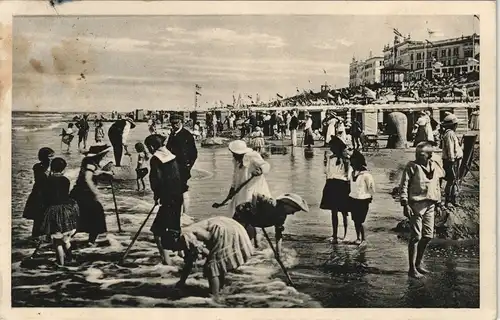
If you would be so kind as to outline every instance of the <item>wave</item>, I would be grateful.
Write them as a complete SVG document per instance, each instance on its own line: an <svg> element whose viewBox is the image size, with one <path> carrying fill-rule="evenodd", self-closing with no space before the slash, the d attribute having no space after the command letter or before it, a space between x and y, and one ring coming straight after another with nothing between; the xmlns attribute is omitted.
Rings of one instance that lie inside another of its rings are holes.
<svg viewBox="0 0 500 320"><path fill-rule="evenodd" d="M56 122L58 123L53 123L49 125L43 126L35 126L37 125L31 126L15 126L11 129L14 131L27 132L33 132L43 130L51 130L59 127L65 123L61 122Z"/></svg>

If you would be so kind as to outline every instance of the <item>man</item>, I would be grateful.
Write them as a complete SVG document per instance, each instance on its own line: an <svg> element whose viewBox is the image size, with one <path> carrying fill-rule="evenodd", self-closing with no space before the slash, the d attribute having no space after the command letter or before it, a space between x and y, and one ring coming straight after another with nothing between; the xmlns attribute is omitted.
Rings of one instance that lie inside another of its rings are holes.
<svg viewBox="0 0 500 320"><path fill-rule="evenodd" d="M361 139L362 131L362 127L358 120L353 118L351 128L351 133L353 144L355 149L358 149L363 147Z"/></svg>
<svg viewBox="0 0 500 320"><path fill-rule="evenodd" d="M84 149L88 148L86 143L88 138L88 135L90 128L88 121L88 114L84 114L79 120L76 124L76 126L78 129L78 149L81 150L80 146L81 146L82 141L84 145Z"/></svg>
<svg viewBox="0 0 500 320"><path fill-rule="evenodd" d="M444 180L446 181L445 192L445 205L451 204L457 207L458 185L457 187L458 173L461 160L463 157L463 151L456 134L456 130L458 125L458 119L454 114L450 114L445 117L441 126L443 127L444 133L442 137L442 157L445 174Z"/></svg>
<svg viewBox="0 0 500 320"><path fill-rule="evenodd" d="M183 117L174 114L170 119L172 127L172 131L168 139L166 148L176 156L176 160L178 164L180 174L183 185L183 212L186 213L189 208L189 198L188 191L189 187L187 183L191 176L191 170L197 158L197 149L193 135L183 127Z"/></svg>
<svg viewBox="0 0 500 320"><path fill-rule="evenodd" d="M289 125L290 132L291 138L291 142L292 146L297 146L297 131L299 124L299 122L296 111L293 111L292 114Z"/></svg>
<svg viewBox="0 0 500 320"><path fill-rule="evenodd" d="M123 149L125 149L125 155L130 155L126 144L127 140L130 130L136 127L136 126L132 118L128 117L124 119L120 119L114 122L111 126L108 131L108 136L111 143L113 147L113 151L115 159L115 167L121 167L121 161L123 154Z"/></svg>
<svg viewBox="0 0 500 320"><path fill-rule="evenodd" d="M408 276L415 278L420 278L429 271L423 266L422 262L425 250L429 241L433 238L434 232L434 220L436 205L440 205L441 197L440 179L444 176L443 168L436 162L431 160L433 152L433 147L431 142L424 141L417 145L416 152L416 160L408 163L404 170L400 186L400 201L403 208L404 215L409 219L410 225L410 236L408 248L409 258L409 267Z"/></svg>

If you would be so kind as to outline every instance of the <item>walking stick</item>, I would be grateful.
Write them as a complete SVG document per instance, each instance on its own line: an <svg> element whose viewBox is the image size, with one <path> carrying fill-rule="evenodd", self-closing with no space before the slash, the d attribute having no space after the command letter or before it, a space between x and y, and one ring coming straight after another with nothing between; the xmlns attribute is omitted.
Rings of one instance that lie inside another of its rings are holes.
<svg viewBox="0 0 500 320"><path fill-rule="evenodd" d="M240 185L233 193L233 194L228 196L223 202L219 203L215 203L211 206L214 208L218 208L223 206L227 204L227 202L233 198L238 192L254 178L254 176L251 177Z"/></svg>
<svg viewBox="0 0 500 320"><path fill-rule="evenodd" d="M286 268L279 257L265 229L266 228L261 228L263 232L265 237L269 244L274 254L276 260L280 266L290 286L295 287L295 286L291 278L286 269Z"/></svg>
<svg viewBox="0 0 500 320"><path fill-rule="evenodd" d="M153 212L157 204L155 203L151 210L148 214L146 218L134 236L131 242L127 248L124 254L121 259L121 263L125 263L124 262L132 247L149 218Z"/></svg>
<svg viewBox="0 0 500 320"><path fill-rule="evenodd" d="M119 232L122 232L119 216L118 211L116 199L115 195L113 182L111 178L110 183L112 192L113 200L115 208L115 213L116 215Z"/></svg>

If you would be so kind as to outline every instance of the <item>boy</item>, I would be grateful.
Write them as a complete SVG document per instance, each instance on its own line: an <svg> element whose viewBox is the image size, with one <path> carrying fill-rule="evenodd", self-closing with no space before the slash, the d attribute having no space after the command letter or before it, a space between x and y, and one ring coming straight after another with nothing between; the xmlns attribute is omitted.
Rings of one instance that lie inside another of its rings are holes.
<svg viewBox="0 0 500 320"><path fill-rule="evenodd" d="M282 238L286 219L288 215L292 215L299 211L309 212L308 204L298 195L290 193L281 195L275 199L270 198L260 194L254 194L250 202L243 203L237 206L233 218L244 226L252 241L256 236L256 227L264 228L274 226L275 228L276 250L279 257L281 250Z"/></svg>
<svg viewBox="0 0 500 320"><path fill-rule="evenodd" d="M400 187L400 199L405 215L410 220L410 238L408 247L409 255L409 267L408 276L415 278L421 278L425 274L429 272L422 264L424 253L427 245L433 237L434 231L434 220L436 205L440 205L441 197L440 179L444 176L444 172L441 166L436 162L432 160L433 146L431 142L424 141L418 144L416 150L416 160L408 163L405 168L403 174Z"/></svg>

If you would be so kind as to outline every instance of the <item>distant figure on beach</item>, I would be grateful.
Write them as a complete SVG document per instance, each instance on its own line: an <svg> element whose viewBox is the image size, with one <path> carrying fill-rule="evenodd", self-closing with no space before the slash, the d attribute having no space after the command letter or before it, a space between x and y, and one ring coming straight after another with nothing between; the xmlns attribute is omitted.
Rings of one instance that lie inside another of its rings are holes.
<svg viewBox="0 0 500 320"><path fill-rule="evenodd" d="M67 129L62 128L61 139L61 150L62 148L62 144L66 144L67 146L67 150L65 151L69 154L70 150L71 143L74 137L74 133L73 128L74 127L73 123L69 123Z"/></svg>
<svg viewBox="0 0 500 320"><path fill-rule="evenodd" d="M334 136L336 134L336 130L338 121L338 119L335 112L331 112L327 117L328 117L326 134L325 137L325 146L328 146L332 136Z"/></svg>
<svg viewBox="0 0 500 320"><path fill-rule="evenodd" d="M291 138L291 145L293 146L297 146L297 131L299 124L299 122L296 111L293 111L291 116L290 118L289 127Z"/></svg>
<svg viewBox="0 0 500 320"><path fill-rule="evenodd" d="M127 140L130 130L135 128L136 126L132 118L128 117L124 119L120 119L112 124L108 131L108 136L112 145L115 161L115 167L121 167L121 161L123 154L123 150L125 150L125 155L130 155L127 148Z"/></svg>
<svg viewBox="0 0 500 320"><path fill-rule="evenodd" d="M445 192L445 205L451 204L454 206L458 206L457 199L459 190L458 185L460 163L463 157L463 151L456 133L456 130L458 126L458 118L453 114L446 116L441 125L444 131L442 138L442 158L445 175L444 180L446 181Z"/></svg>
<svg viewBox="0 0 500 320"><path fill-rule="evenodd" d="M320 205L320 209L331 211L332 229L332 236L327 240L334 244L338 244L338 213L342 213L344 229L344 235L341 240L345 239L347 232L347 220L349 209L349 200L350 186L349 182L350 168L348 160L349 156L349 151L345 143L337 136L333 136L329 143L330 149L330 153L327 157L326 170L325 168L326 178L326 182L323 191Z"/></svg>
<svg viewBox="0 0 500 320"><path fill-rule="evenodd" d="M102 196L96 185L98 176L103 175L109 175L113 173L101 170L103 160L106 155L111 149L108 145L98 145L96 146L91 146L88 151L84 152L85 157L82 159L79 175L70 195L77 203L80 211L78 222L77 232L85 232L89 234L88 244L93 247L99 234L107 233L107 230L104 209L102 205Z"/></svg>
<svg viewBox="0 0 500 320"><path fill-rule="evenodd" d="M414 141L414 146L418 145L420 142L427 141L434 141L434 136L432 128L430 116L424 111L420 111L420 116L418 119L416 123L416 135Z"/></svg>
<svg viewBox="0 0 500 320"><path fill-rule="evenodd" d="M312 116L308 113L304 116L306 117L304 129L304 145L308 147L309 148L311 148L312 145L314 145L314 140L312 126L313 125Z"/></svg>
<svg viewBox="0 0 500 320"><path fill-rule="evenodd" d="M32 237L36 239L42 235L42 231L41 228L44 217L45 210L47 206L46 199L44 199L44 191L46 188L46 184L49 173L50 164L55 153L51 148L43 147L38 152L38 156L39 162L34 165L32 169L34 174L34 184L31 192L27 199L23 213L23 218L30 220L33 220Z"/></svg>
<svg viewBox="0 0 500 320"><path fill-rule="evenodd" d="M149 158L144 145L139 142L135 144L135 149L137 153L137 164L136 169L137 179L136 177L137 185L137 191L140 191L140 184L138 183L142 182L143 190L145 190L145 186L144 177L149 173L148 169L145 165L145 161L149 160Z"/></svg>
<svg viewBox="0 0 500 320"><path fill-rule="evenodd" d="M81 145L82 141L85 149L87 148L87 144L88 134L90 130L90 127L88 121L88 114L84 114L78 121L75 126L78 128L78 149L81 150Z"/></svg>
<svg viewBox="0 0 500 320"><path fill-rule="evenodd" d="M225 283L225 277L226 273L236 269L247 262L251 257L254 251L252 244L244 228L236 221L227 217L220 216L206 219L195 223L185 228L178 242L178 250L183 250L185 264L179 281L176 285L177 289L183 287L199 255L206 257L206 261L204 267L204 276L208 279L210 292L214 297L218 296Z"/></svg>
<svg viewBox="0 0 500 320"><path fill-rule="evenodd" d="M410 225L410 236L408 248L409 260L409 267L408 276L416 278L420 278L425 274L429 272L424 266L422 262L427 245L434 236L434 219L436 206L440 204L441 196L440 179L445 176L442 168L438 163L431 159L433 152L433 146L431 142L424 141L417 145L415 154L416 160L408 162L403 172L400 187L400 200L404 215L409 219Z"/></svg>
<svg viewBox="0 0 500 320"><path fill-rule="evenodd" d="M356 150L357 149L363 148L362 139L361 141L361 136L363 132L362 127L358 120L357 119L353 119L351 124L350 133L352 138L353 146Z"/></svg>
<svg viewBox="0 0 500 320"><path fill-rule="evenodd" d="M254 194L251 201L246 202L237 206L234 213L233 218L244 226L247 231L257 227L261 228L274 227L275 231L276 250L279 257L282 250L282 239L285 221L288 216L300 211L308 212L309 208L306 202L298 194L288 193L279 196L275 199L259 194ZM254 241L255 233L249 233L250 239Z"/></svg>
<svg viewBox="0 0 500 320"><path fill-rule="evenodd" d="M155 204L159 204L160 206L155 219L150 229L154 235L155 241L161 257L162 264L169 265L171 264L168 250L174 250L176 241L180 234L181 228L181 214L183 202L184 182L182 179L175 155L164 146L165 137L156 134L148 136L145 140L145 144L152 155L150 162L150 173L149 178L154 197Z"/></svg>
<svg viewBox="0 0 500 320"><path fill-rule="evenodd" d="M103 143L105 135L103 127L103 123L101 120L97 120L96 122L95 133L95 141L98 145L99 144Z"/></svg>
<svg viewBox="0 0 500 320"><path fill-rule="evenodd" d="M191 177L191 171L198 157L198 153L193 135L188 130L183 127L182 117L173 115L170 120L172 127L172 131L169 137L166 145L167 149L175 155L183 185L183 194L184 199L183 204L183 212L186 213L189 209L189 192L188 194L189 187L188 182Z"/></svg>
<svg viewBox="0 0 500 320"><path fill-rule="evenodd" d="M254 150L260 153L265 146L264 134L263 133L261 128L257 126L255 129L255 131L251 133L250 138L251 136L251 145Z"/></svg>
<svg viewBox="0 0 500 320"><path fill-rule="evenodd" d="M44 196L47 206L44 216L44 220L42 224L42 233L50 238L56 254L57 263L62 266L65 264L65 257L68 262L72 259L71 246L71 238L76 232L79 213L79 208L75 200L69 198L70 184L69 179L63 175L65 169L67 165L66 161L61 158L54 158L51 163L51 175L47 178L46 185L44 192Z"/></svg>

